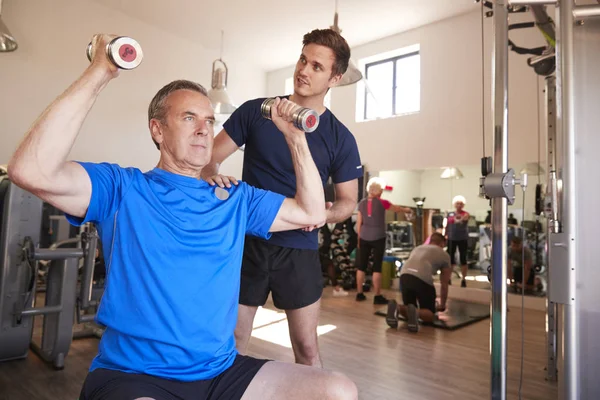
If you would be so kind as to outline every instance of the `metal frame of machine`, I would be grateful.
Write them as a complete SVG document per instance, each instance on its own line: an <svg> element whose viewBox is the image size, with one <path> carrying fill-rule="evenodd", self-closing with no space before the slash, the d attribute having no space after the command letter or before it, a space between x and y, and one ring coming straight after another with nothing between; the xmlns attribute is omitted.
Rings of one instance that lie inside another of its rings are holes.
<svg viewBox="0 0 600 400"><path fill-rule="evenodd" d="M595 333L600 330L600 319L596 310L598 284L600 273L595 262L600 256L600 247L596 242L595 222L589 218L598 210L596 199L600 196L599 186L588 183L594 182L594 174L600 167L597 151L600 147L600 136L595 132L600 124L600 118L594 98L600 85L598 70L600 63L600 5L575 5L573 0L496 0L493 7L494 39L493 76L493 115L494 143L493 171L489 171L491 160L482 161L482 192L492 200L491 399L506 399L507 366L506 361L506 279L507 258L506 254L507 204L518 181L508 167L508 16L510 12L532 11L538 23L546 16L545 5L556 6L556 38L551 36L552 31L541 29L548 43L555 48L556 74L546 81L549 150L548 155L548 186L544 212L548 219L548 270L549 276L548 299L548 379L558 379L559 398L568 400L597 398L600 392L600 381L594 375L600 365L600 354ZM532 67L537 62L546 62L553 56L551 51L530 60Z"/></svg>

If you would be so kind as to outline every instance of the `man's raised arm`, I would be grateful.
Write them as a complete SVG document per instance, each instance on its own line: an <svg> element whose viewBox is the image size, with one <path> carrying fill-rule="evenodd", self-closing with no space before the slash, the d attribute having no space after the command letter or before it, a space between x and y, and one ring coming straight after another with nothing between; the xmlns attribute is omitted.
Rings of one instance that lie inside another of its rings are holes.
<svg viewBox="0 0 600 400"><path fill-rule="evenodd" d="M288 198L283 203L270 229L271 232L290 230L301 228L311 225L322 225L325 221L326 215L324 190L320 175L310 152L304 131L297 129L292 123L292 110L297 105L287 100L277 99L272 109L272 120L278 128L284 135L290 149L296 177L296 196L292 199Z"/></svg>
<svg viewBox="0 0 600 400"><path fill-rule="evenodd" d="M120 73L118 68L109 61L104 51L95 51L92 62L79 79L75 82L48 107L33 124L13 155L8 165L8 173L12 182L37 196L66 213L83 218L88 208L92 190L90 178L81 165L67 161L67 157L78 135L86 117L103 88ZM103 49L114 36L102 35L94 35L93 42L93 49Z"/></svg>

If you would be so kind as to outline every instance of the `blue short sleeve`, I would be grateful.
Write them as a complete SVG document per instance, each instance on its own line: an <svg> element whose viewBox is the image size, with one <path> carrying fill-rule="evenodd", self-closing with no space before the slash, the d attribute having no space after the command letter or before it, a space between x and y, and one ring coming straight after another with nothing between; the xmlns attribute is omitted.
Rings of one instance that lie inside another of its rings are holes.
<svg viewBox="0 0 600 400"><path fill-rule="evenodd" d="M359 178L363 175L363 169L356 141L353 135L347 130L347 134L343 136L341 141L340 141L332 167L331 174L332 180L334 184L348 181Z"/></svg>
<svg viewBox="0 0 600 400"><path fill-rule="evenodd" d="M286 197L280 194L246 185L247 191L247 195L248 217L246 231L247 234L259 237L266 239L270 238L269 230L273 223Z"/></svg>
<svg viewBox="0 0 600 400"><path fill-rule="evenodd" d="M133 169L129 168L122 168L116 164L102 163L91 163L79 162L89 175L92 185L92 192L88 209L84 218L79 218L67 214L66 217L71 224L78 226L88 222L99 222L104 220L113 215L119 207L122 197L131 183L133 178Z"/></svg>
<svg viewBox="0 0 600 400"><path fill-rule="evenodd" d="M256 119L261 118L260 113L260 109L261 99L257 99L255 100L251 100L244 103L237 109L233 112L229 119L224 123L223 127L232 140L233 140L239 148L246 143L248 132Z"/></svg>

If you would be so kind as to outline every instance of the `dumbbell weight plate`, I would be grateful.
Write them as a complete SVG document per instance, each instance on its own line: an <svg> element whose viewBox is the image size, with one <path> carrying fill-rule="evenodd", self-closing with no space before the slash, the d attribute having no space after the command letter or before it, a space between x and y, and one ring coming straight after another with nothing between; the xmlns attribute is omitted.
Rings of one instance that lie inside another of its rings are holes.
<svg viewBox="0 0 600 400"><path fill-rule="evenodd" d="M119 68L128 70L136 68L142 62L143 56L143 52L138 42L131 38L127 37L120 37L113 40L109 43L107 51L109 57Z"/></svg>
<svg viewBox="0 0 600 400"><path fill-rule="evenodd" d="M111 62L119 68L127 70L133 69L139 66L143 59L143 52L141 47L137 41L129 37L119 37L112 40L107 46L105 50ZM92 43L89 43L86 52L88 60L92 61Z"/></svg>

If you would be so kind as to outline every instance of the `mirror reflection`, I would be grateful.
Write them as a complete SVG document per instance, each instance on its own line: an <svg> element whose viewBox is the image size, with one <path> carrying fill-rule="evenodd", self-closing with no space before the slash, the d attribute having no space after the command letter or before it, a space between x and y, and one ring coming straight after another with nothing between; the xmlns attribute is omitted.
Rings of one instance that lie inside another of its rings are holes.
<svg viewBox="0 0 600 400"><path fill-rule="evenodd" d="M381 199L395 206L385 210L386 233L385 254L398 268L416 246L427 242L433 232L440 232L447 238L445 249L449 252L453 261L453 269L450 284L468 288L491 289L488 277L491 261L491 209L489 200L479 197L480 165L468 165L418 170L403 170L371 172L368 178L377 177L382 187ZM508 206L508 276L507 283L509 293L520 293L524 289L527 296L546 296L546 272L544 254L546 235L546 219L536 216L536 192L539 199L542 190L536 190L536 185L545 183L544 170L536 162L524 164L517 173L528 172L529 184L524 193L520 188L516 191L514 204ZM440 270L433 280L439 283ZM521 283L525 275L525 288Z"/></svg>

